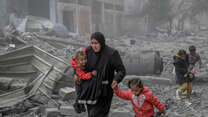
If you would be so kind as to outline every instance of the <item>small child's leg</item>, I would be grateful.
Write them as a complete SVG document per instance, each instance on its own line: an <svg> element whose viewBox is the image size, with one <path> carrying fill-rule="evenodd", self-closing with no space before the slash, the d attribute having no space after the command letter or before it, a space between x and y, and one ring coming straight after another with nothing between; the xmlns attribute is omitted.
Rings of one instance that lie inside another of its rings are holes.
<svg viewBox="0 0 208 117"><path fill-rule="evenodd" d="M77 97L73 106L75 111L75 112L80 113L81 113L80 103L79 105L78 101L80 96L81 89L80 85L79 85L75 83L75 88Z"/></svg>
<svg viewBox="0 0 208 117"><path fill-rule="evenodd" d="M190 97L192 92L192 82L188 82L187 89L187 93L186 98L189 102L190 101Z"/></svg>
<svg viewBox="0 0 208 117"><path fill-rule="evenodd" d="M183 83L182 85L178 90L178 94L181 95L187 88L187 83Z"/></svg>

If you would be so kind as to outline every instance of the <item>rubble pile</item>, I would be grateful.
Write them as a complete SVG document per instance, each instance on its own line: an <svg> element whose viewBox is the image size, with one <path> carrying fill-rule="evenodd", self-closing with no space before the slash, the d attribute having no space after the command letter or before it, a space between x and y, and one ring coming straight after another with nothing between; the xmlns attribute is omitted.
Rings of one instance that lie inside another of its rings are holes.
<svg viewBox="0 0 208 117"><path fill-rule="evenodd" d="M206 99L201 99L201 95L208 96L208 93L205 91L208 91L208 89L206 86L206 84L203 84L203 86L194 86L192 95L191 96L192 100L191 98L192 105L190 106L186 106L185 103L185 94L182 95L182 100L177 100L173 97L175 97L175 93L176 89L180 86L175 85L167 86L169 85L161 84L160 85L144 84L146 85L153 91L154 95L158 97L162 102L168 106L167 114L164 116L171 117L206 117L207 115L205 113L208 108L207 105L207 101L201 101L204 100L208 100ZM124 111L128 113L134 113L131 106L130 102L126 101L124 101L116 96L115 95L114 100L112 106L113 111ZM127 89L126 85L121 85L122 89ZM119 106L121 108L116 108ZM156 109L155 111L157 112L158 110ZM130 115L133 117L133 114ZM201 104L204 103L206 103L205 104Z"/></svg>
<svg viewBox="0 0 208 117"><path fill-rule="evenodd" d="M206 117L208 112L207 102L208 90L206 83L208 80L208 36L199 36L195 35L195 36L182 37L178 38L163 36L150 37L144 36L140 36L132 38L125 36L118 38L113 39L107 38L107 44L119 50L121 55L125 55L127 53L135 53L139 51L151 50L154 51L159 51L161 56L163 59L163 64L164 66L162 75L156 77L166 78L173 82L174 77L176 77L172 73L173 66L172 63L172 58L175 53L180 49L184 49L188 50L189 45L194 45L197 47L197 51L200 55L203 63L203 68L198 70L197 77L193 88L192 99L192 105L188 107L184 105L184 99L181 101L176 101L174 97L175 97L175 91L179 86L175 84L171 84L158 83L146 84L161 101L167 104L169 108L166 116L171 117ZM39 37L42 36L47 36L37 33L33 33L25 32L18 35L18 38L25 42L26 45L35 45L48 52L69 62L75 51L82 48L89 43L89 39L82 37L82 38L78 36L74 37L70 37L66 38L64 42L68 42L64 44L62 39L58 39L52 36L50 40L54 39L55 41L49 41ZM59 113L65 113L65 111L60 111L58 107L53 104L51 105L49 104L54 102L49 99L42 99L45 100L49 100L49 103L36 102L32 102L28 103L26 110L22 111L18 111L18 105L11 110L17 109L13 114L7 114L6 112L7 117L13 116L18 117L26 117L30 116L34 117L41 116L43 113L49 117L50 116L58 114L57 116L66 116ZM123 115L131 117L135 116L130 103L121 99L116 96L115 95L112 103L111 114L113 116L119 116ZM54 99L62 106L68 106L61 109L73 110L72 105L74 99L74 95L68 100L62 100L58 98ZM127 89L125 83L121 83L120 87L123 89ZM77 116L83 117L87 117L87 114L77 115L74 113ZM3 51L4 45L0 45L1 47L1 54ZM74 41L79 42L79 44L73 45ZM42 108L44 108L45 112L41 112ZM21 108L25 108L24 106L20 106ZM58 95L53 97L59 97ZM2 36L1 40L4 38ZM185 98L185 95L182 97ZM73 115L66 115L71 116Z"/></svg>

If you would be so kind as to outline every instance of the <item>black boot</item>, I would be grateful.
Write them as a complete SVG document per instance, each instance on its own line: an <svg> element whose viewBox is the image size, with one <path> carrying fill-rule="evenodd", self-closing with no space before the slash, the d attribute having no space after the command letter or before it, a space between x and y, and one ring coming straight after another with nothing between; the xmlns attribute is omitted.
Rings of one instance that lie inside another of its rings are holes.
<svg viewBox="0 0 208 117"><path fill-rule="evenodd" d="M86 109L84 104L80 104L81 113L82 112L86 112Z"/></svg>
<svg viewBox="0 0 208 117"><path fill-rule="evenodd" d="M73 105L75 112L79 114L80 113L82 112L80 108L80 104L76 103L73 104Z"/></svg>

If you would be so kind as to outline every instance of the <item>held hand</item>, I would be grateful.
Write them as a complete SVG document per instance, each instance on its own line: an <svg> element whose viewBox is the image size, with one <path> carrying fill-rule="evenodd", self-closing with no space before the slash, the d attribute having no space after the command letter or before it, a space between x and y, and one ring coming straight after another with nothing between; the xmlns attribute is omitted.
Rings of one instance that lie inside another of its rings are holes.
<svg viewBox="0 0 208 117"><path fill-rule="evenodd" d="M76 82L76 84L80 85L81 83L81 81L79 80L74 81Z"/></svg>
<svg viewBox="0 0 208 117"><path fill-rule="evenodd" d="M76 75L74 75L75 82L78 84L82 83L81 82L78 76Z"/></svg>
<svg viewBox="0 0 208 117"><path fill-rule="evenodd" d="M117 81L114 80L111 85L112 89L114 90L118 89L118 85Z"/></svg>
<svg viewBox="0 0 208 117"><path fill-rule="evenodd" d="M97 71L95 70L93 70L92 73L92 75L96 76L97 75Z"/></svg>
<svg viewBox="0 0 208 117"><path fill-rule="evenodd" d="M193 69L189 72L194 73L198 72L194 69Z"/></svg>

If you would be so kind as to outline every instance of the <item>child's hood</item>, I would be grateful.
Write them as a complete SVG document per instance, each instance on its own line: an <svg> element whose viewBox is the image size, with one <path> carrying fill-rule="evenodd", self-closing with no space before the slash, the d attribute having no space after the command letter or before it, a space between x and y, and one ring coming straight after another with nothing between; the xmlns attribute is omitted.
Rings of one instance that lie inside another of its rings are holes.
<svg viewBox="0 0 208 117"><path fill-rule="evenodd" d="M72 58L71 64L72 62L72 67L77 68L75 67L80 67L82 66L78 65L77 60L74 58Z"/></svg>
<svg viewBox="0 0 208 117"><path fill-rule="evenodd" d="M151 92L148 87L144 86L144 87L141 93L143 94L150 93Z"/></svg>

